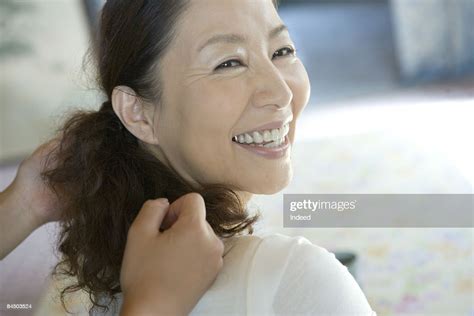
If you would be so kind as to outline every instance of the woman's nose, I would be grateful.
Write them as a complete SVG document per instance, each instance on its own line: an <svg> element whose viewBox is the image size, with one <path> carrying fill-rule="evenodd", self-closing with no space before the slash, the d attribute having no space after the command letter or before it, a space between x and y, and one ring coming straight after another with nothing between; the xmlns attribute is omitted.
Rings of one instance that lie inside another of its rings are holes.
<svg viewBox="0 0 474 316"><path fill-rule="evenodd" d="M270 105L281 107L289 106L293 98L293 94L282 73L272 62L268 62L257 69L254 75L254 85L253 104L258 107Z"/></svg>

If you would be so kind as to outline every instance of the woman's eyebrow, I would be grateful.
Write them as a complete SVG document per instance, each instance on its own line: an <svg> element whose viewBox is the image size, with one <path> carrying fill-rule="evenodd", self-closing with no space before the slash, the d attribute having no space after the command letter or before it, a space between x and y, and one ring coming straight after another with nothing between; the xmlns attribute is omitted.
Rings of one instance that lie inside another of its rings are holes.
<svg viewBox="0 0 474 316"><path fill-rule="evenodd" d="M210 38L203 44L198 48L198 52L199 52L207 46L219 43L242 43L246 41L246 39L244 36L237 34L220 34L213 36ZM282 24L274 28L269 32L268 37L270 39L272 39L284 31L288 31L288 29L286 25Z"/></svg>

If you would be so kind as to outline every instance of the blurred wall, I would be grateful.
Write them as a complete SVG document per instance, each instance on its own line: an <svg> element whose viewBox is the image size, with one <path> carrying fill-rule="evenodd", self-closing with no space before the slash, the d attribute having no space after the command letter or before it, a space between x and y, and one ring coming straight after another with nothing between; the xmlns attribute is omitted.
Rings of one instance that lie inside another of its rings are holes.
<svg viewBox="0 0 474 316"><path fill-rule="evenodd" d="M0 96L0 162L19 157L31 152L37 145L48 138L53 133L60 116L68 107L86 105L84 91L91 80L85 80L82 70L82 59L89 43L87 24L84 17L82 5L79 0L59 0L51 1L31 0L27 1L9 0L0 0Z"/></svg>
<svg viewBox="0 0 474 316"><path fill-rule="evenodd" d="M474 70L474 0L391 0L393 20L400 70L403 80L416 80L433 79L462 74Z"/></svg>

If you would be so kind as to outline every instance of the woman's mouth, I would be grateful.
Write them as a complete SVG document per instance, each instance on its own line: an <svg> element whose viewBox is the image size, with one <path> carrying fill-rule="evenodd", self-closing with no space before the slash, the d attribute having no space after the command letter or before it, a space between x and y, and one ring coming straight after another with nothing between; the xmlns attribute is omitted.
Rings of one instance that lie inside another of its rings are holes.
<svg viewBox="0 0 474 316"><path fill-rule="evenodd" d="M249 132L237 135L232 138L233 142L240 147L244 148L258 155L272 159L284 157L289 146L289 139L288 135L289 129L289 124L287 123L280 128L276 129Z"/></svg>

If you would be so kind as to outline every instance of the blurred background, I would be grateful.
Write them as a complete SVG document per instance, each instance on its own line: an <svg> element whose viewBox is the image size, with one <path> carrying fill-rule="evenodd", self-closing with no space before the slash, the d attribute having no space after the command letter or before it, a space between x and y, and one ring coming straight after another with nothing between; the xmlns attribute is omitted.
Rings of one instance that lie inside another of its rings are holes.
<svg viewBox="0 0 474 316"><path fill-rule="evenodd" d="M294 179L286 189L272 196L255 196L250 207L262 210L263 218L256 230L256 234L279 233L305 236L313 242L334 252L352 254L355 259L349 267L378 315L474 315L474 229L465 228L283 228L283 193L472 193L474 178L474 149L474 0L281 0L280 15L287 26L310 76L312 87L311 99L299 122L293 154ZM83 66L83 57L91 42L97 12L103 1L57 0L0 0L0 190L4 189L14 177L19 162L52 135L66 113L73 108L98 108L103 97L94 85L94 71ZM38 314L49 282L48 274L56 259L53 249L57 226L50 224L39 229L18 248L0 263L0 302L32 303Z"/></svg>

